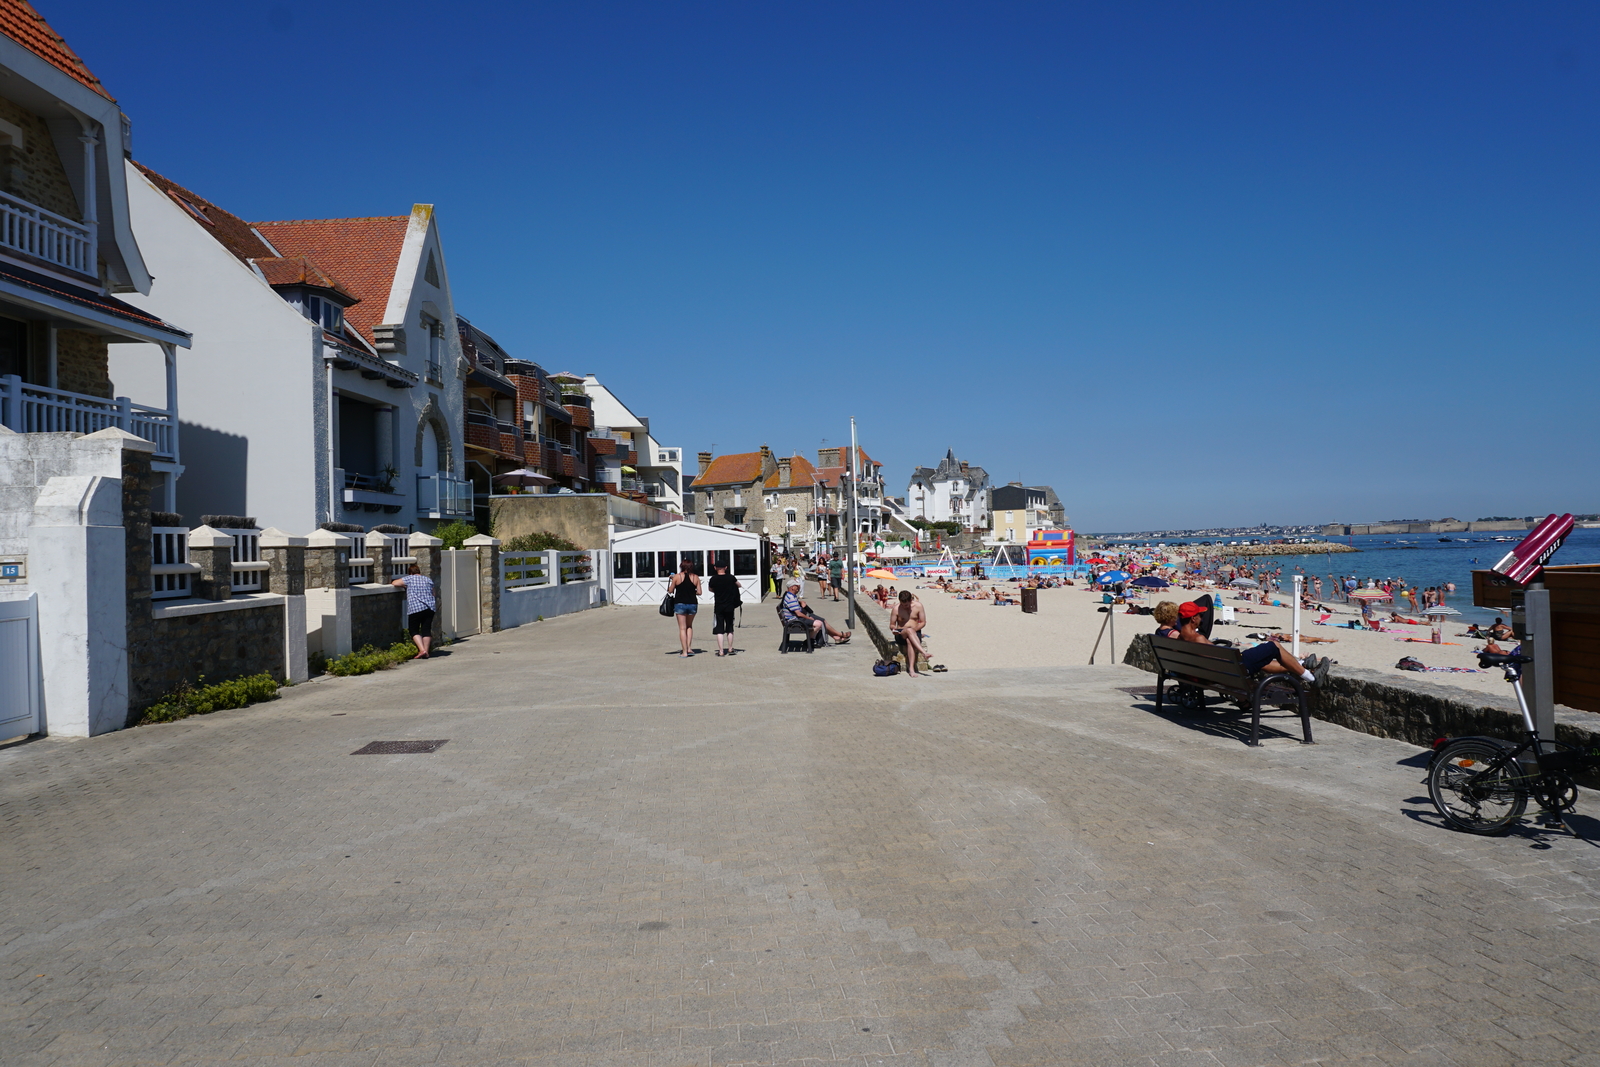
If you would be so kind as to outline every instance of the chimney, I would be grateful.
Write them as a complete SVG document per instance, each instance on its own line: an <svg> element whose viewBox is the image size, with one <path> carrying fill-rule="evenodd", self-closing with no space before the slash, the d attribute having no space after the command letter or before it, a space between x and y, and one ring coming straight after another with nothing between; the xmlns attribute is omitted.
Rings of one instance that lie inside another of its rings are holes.
<svg viewBox="0 0 1600 1067"><path fill-rule="evenodd" d="M777 463L769 445L763 444L759 452L761 464L760 480L765 480L777 471Z"/></svg>
<svg viewBox="0 0 1600 1067"><path fill-rule="evenodd" d="M792 475L790 458L777 459L778 483L778 488L789 488L791 485L791 479Z"/></svg>
<svg viewBox="0 0 1600 1067"><path fill-rule="evenodd" d="M703 478L707 472L713 460L713 454L708 451L702 451L698 453L699 469L699 477Z"/></svg>
<svg viewBox="0 0 1600 1067"><path fill-rule="evenodd" d="M819 449L817 453L818 459L818 466L822 468L839 467L843 465L843 449L838 447Z"/></svg>
<svg viewBox="0 0 1600 1067"><path fill-rule="evenodd" d="M969 465L967 461L959 461L959 467L962 472L967 472Z"/></svg>

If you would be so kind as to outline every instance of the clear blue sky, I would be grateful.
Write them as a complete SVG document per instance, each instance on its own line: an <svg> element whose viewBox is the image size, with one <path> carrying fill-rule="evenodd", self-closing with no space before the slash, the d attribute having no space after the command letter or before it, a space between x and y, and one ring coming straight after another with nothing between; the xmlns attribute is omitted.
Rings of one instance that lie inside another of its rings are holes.
<svg viewBox="0 0 1600 1067"><path fill-rule="evenodd" d="M520 356L603 378L670 443L692 451L807 450L846 439L851 414L900 493L911 468L952 448L996 477L1055 484L1080 530L1600 510L1596 473L1600 7L1592 3L1285 4L995 3L157 3L39 0L39 7L125 106L140 160L250 219L400 214L417 201L437 204L458 308Z"/></svg>

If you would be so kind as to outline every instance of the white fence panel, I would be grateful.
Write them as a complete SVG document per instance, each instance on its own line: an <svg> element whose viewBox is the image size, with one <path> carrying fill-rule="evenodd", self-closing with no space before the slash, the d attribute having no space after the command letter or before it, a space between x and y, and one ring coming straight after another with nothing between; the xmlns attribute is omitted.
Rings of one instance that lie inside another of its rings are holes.
<svg viewBox="0 0 1600 1067"><path fill-rule="evenodd" d="M261 560L259 542L261 531L257 529L250 530L230 528L218 531L233 538L231 561L231 592L235 595L262 591L270 564Z"/></svg>

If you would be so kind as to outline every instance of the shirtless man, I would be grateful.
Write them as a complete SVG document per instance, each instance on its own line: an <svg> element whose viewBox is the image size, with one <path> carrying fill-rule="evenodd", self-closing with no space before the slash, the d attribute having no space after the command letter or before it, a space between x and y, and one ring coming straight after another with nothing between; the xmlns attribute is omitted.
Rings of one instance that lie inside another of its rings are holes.
<svg viewBox="0 0 1600 1067"><path fill-rule="evenodd" d="M920 601L909 591L900 591L898 602L891 614L890 629L895 638L905 649L907 664L906 674L910 677L921 677L916 668L918 657L924 654L920 642L920 633L926 623L925 611Z"/></svg>

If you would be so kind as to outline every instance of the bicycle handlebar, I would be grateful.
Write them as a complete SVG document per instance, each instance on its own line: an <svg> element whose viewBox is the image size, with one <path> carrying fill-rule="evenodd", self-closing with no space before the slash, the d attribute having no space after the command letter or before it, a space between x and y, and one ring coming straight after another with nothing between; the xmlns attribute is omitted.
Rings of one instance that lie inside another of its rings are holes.
<svg viewBox="0 0 1600 1067"><path fill-rule="evenodd" d="M1496 666L1521 665L1534 662L1532 658L1521 654L1480 652L1477 655L1480 668L1487 669Z"/></svg>

